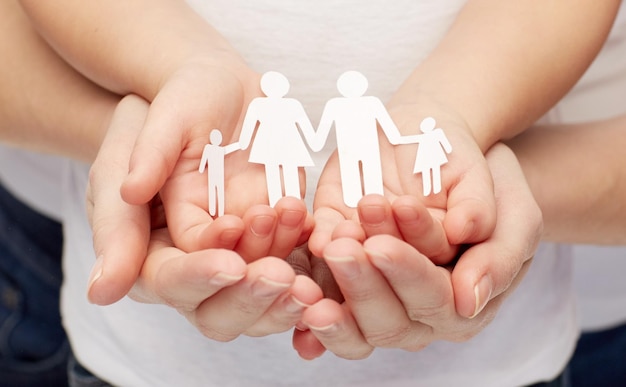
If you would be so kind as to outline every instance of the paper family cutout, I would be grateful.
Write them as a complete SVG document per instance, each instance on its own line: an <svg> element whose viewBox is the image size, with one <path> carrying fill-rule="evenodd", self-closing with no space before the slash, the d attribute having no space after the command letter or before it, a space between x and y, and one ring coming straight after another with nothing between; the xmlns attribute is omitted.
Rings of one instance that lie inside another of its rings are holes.
<svg viewBox="0 0 626 387"><path fill-rule="evenodd" d="M251 145L249 162L264 165L270 207L274 206L279 199L285 196L300 197L299 168L315 165L306 146L315 152L321 151L333 126L335 130L344 203L350 207L356 207L359 200L366 194L383 194L383 181L378 134L378 124L392 145L418 143L418 148L413 172L422 174L424 196L440 193L441 189L440 167L448 161L446 154L451 153L452 147L441 128L437 128L433 117L425 118L420 125L421 134L402 136L379 98L364 95L368 87L368 82L364 75L356 71L345 72L338 78L337 88L341 96L329 100L325 105L317 131L313 127L301 103L293 98L285 98L290 86L286 76L272 70L261 77L261 89L265 96L253 99L248 107L238 142L223 146L221 132L215 128L210 135L210 142L205 146L199 168L201 174L208 165L208 209L211 216L224 215L224 160L226 155L240 149L245 150Z"/></svg>

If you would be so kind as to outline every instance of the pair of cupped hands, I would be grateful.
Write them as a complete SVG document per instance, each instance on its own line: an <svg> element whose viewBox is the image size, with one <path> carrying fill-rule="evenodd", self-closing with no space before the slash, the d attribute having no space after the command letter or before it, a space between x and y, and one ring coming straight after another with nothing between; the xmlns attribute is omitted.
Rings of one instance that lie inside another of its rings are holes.
<svg viewBox="0 0 626 387"><path fill-rule="evenodd" d="M442 169L442 193L424 198L421 193L421 177L412 173L416 145L393 146L380 137L385 195L366 195L355 209L343 204L337 154L333 154L324 168L315 195L312 215L302 200L286 196L272 208L267 205L265 171L262 165L248 163L248 152L237 152L227 156L225 172L226 215L213 219L207 212L207 177L198 172L198 164L211 130L218 127L224 134L224 145L235 141L249 100L261 95L258 73L235 76L232 70L207 72L205 64L175 72L161 87L151 103L131 94L120 101L91 170L87 195L96 259L88 291L89 301L102 305L113 303L127 295L139 302L164 304L176 309L207 338L227 342L241 335L261 336L293 329L293 346L302 358L313 359L328 351L347 359L366 358L377 346L417 351L437 340L464 341L475 335L493 319L501 303L522 278L537 245L543 221L512 151L498 143L483 155L463 121L446 109L417 98L392 98L387 108L403 135L418 133L422 118L433 115L455 148L449 162Z"/></svg>

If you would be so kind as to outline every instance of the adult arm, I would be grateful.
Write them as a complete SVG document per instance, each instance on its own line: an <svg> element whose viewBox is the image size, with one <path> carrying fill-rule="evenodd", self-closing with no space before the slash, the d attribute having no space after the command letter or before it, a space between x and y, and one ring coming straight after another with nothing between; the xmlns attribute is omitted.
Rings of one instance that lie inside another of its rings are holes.
<svg viewBox="0 0 626 387"><path fill-rule="evenodd" d="M0 73L2 77L0 84L0 141L34 150L63 155L87 161L93 160L119 97L95 85L70 67L44 42L34 30L17 1L8 0L0 3L0 50L3 54L3 58L0 62Z"/></svg>
<svg viewBox="0 0 626 387"><path fill-rule="evenodd" d="M607 244L626 244L626 157L624 151L626 147L626 115L600 122L544 128L538 127L530 130L510 141L510 145L517 155L535 197L542 210L545 224L544 239L557 242Z"/></svg>
<svg viewBox="0 0 626 387"><path fill-rule="evenodd" d="M176 71L185 64L193 62L220 61L221 55L238 57L227 42L183 1L158 1L138 0L119 2L84 2L76 0L65 0L43 3L38 1L20 0L22 6L44 38L71 64L97 83L121 94L132 92L152 101L165 81Z"/></svg>

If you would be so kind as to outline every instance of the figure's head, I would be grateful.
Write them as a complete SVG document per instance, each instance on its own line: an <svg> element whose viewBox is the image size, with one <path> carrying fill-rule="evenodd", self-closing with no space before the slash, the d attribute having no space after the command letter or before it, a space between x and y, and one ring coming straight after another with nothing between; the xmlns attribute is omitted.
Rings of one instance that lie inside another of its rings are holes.
<svg viewBox="0 0 626 387"><path fill-rule="evenodd" d="M420 130L424 133L430 132L434 130L436 125L436 123L435 119L431 117L426 117L428 118L423 119L420 125Z"/></svg>
<svg viewBox="0 0 626 387"><path fill-rule="evenodd" d="M289 90L290 85L287 79L283 74L273 71L269 71L264 73L261 79L260 83L261 89L266 96L271 97L280 98L285 96Z"/></svg>
<svg viewBox="0 0 626 387"><path fill-rule="evenodd" d="M364 95L368 87L368 82L365 76L359 72L355 71L347 71L341 75L338 79L337 84L337 88L341 95L345 97L360 97Z"/></svg>
<svg viewBox="0 0 626 387"><path fill-rule="evenodd" d="M210 132L210 135L209 139L211 144L214 145L221 145L223 139L221 131L218 129L214 129Z"/></svg>

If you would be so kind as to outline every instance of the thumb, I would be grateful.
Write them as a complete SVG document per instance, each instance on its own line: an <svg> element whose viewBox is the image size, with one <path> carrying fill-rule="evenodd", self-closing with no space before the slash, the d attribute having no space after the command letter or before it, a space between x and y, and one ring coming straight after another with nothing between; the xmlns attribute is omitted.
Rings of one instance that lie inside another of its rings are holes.
<svg viewBox="0 0 626 387"><path fill-rule="evenodd" d="M106 136L90 172L87 203L89 216L93 235L93 244L97 259L91 274L88 291L88 299L95 304L106 305L117 301L126 295L135 282L145 259L150 232L150 210L148 204L132 205L123 201L120 195L120 186L126 174L129 156L137 133L141 130L148 108L148 103L136 96L127 96L119 103Z"/></svg>

